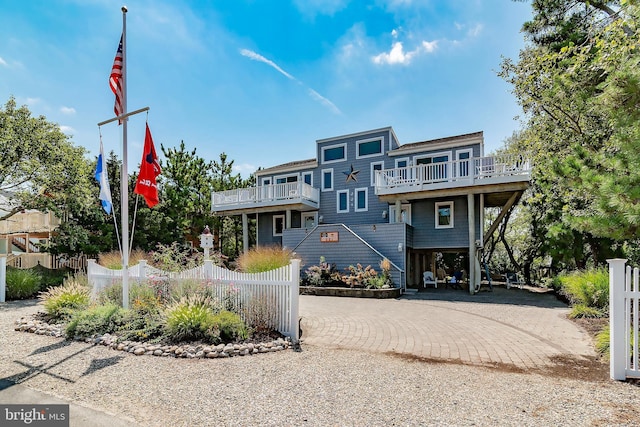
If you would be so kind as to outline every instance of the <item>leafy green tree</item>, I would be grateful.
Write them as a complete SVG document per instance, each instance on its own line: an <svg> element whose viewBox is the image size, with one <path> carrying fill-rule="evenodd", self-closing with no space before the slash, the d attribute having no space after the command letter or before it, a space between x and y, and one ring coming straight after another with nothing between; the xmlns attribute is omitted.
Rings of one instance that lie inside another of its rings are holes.
<svg viewBox="0 0 640 427"><path fill-rule="evenodd" d="M61 218L70 209L85 209L91 202L91 164L85 159L86 149L74 146L69 137L63 134L57 124L47 121L44 116L34 117L26 106L17 107L15 100L12 96L0 110L0 220L7 219L25 209L51 210Z"/></svg>
<svg viewBox="0 0 640 427"><path fill-rule="evenodd" d="M637 200L633 191L635 179L629 168L629 160L639 152L622 142L624 136L628 142L638 121L626 112L617 117L614 99L628 101L632 107L634 90L633 78L637 62L637 6L632 1L591 1L533 0L534 18L523 27L530 44L520 52L519 61L504 60L500 75L513 85L513 90L524 111L525 127L520 136L519 147L532 154L535 166L531 194L523 202L535 219L535 235L542 241L541 250L551 254L557 263L569 263L572 257L574 266L584 266L588 257L597 263L602 262L613 240L634 237L635 210L621 209L620 199L630 201L631 208ZM619 119L629 120L625 126ZM620 70L627 70L623 77Z"/></svg>

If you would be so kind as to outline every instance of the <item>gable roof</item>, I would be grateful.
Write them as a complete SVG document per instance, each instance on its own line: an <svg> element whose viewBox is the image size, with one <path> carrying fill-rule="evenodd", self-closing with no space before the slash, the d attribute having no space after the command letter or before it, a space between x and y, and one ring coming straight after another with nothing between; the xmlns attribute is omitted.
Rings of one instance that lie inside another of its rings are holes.
<svg viewBox="0 0 640 427"><path fill-rule="evenodd" d="M446 148L471 144L476 143L483 143L483 131L459 135L424 141L406 144L402 145L396 149L388 152L388 156L394 156L429 150Z"/></svg>
<svg viewBox="0 0 640 427"><path fill-rule="evenodd" d="M256 171L255 174L256 177L268 174L281 173L300 170L302 169L315 168L317 165L317 161L314 157L314 159L310 159L290 162Z"/></svg>

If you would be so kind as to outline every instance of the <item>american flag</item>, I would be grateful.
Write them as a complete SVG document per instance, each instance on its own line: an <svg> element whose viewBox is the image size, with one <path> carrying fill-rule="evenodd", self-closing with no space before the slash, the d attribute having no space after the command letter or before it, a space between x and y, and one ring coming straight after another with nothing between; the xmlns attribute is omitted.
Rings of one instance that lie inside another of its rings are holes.
<svg viewBox="0 0 640 427"><path fill-rule="evenodd" d="M123 100L123 76L122 72L123 64L123 38L122 35L112 68L109 81L110 87L115 96L115 101L114 110L116 117L124 113Z"/></svg>

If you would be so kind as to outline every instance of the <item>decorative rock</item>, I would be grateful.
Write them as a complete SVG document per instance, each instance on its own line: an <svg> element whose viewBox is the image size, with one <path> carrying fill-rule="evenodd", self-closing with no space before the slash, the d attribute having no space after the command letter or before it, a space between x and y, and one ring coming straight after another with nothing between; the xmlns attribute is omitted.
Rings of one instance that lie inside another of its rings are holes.
<svg viewBox="0 0 640 427"><path fill-rule="evenodd" d="M100 336L96 335L89 337L73 337L77 340L96 345L102 345L115 350L127 352L136 355L151 355L165 357L196 358L208 358L231 357L239 355L243 356L285 350L291 347L291 341L289 337L284 339L280 338L270 342L256 344L252 343L223 343L213 346L202 344L197 345L187 344L181 346L175 345L161 345L127 340L118 343L118 335L107 334ZM47 319L42 313L27 317L23 317L15 322L14 330L50 336L63 337L65 325L61 324L49 324L39 319Z"/></svg>

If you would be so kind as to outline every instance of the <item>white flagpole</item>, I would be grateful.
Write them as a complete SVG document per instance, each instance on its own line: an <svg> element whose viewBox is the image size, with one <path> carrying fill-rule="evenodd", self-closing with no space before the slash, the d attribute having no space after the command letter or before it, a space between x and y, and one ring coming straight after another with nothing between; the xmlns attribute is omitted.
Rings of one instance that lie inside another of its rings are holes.
<svg viewBox="0 0 640 427"><path fill-rule="evenodd" d="M129 308L128 264L129 262L129 232L128 209L128 179L127 144L127 131L128 117L123 119L122 127L123 149L123 160L121 172L121 214L122 246L122 278L123 308ZM121 8L123 15L122 50L122 77L123 81L122 88L122 113L127 114L127 81L126 48L126 20L127 6Z"/></svg>

